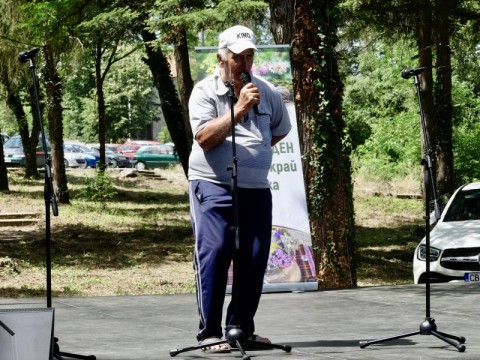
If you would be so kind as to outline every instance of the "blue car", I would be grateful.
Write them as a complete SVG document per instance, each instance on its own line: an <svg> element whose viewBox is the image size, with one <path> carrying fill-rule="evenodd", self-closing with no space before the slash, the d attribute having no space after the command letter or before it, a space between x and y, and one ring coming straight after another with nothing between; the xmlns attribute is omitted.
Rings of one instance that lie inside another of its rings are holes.
<svg viewBox="0 0 480 360"><path fill-rule="evenodd" d="M83 145L66 143L65 145L64 143L65 148L71 149L76 152L81 153L84 157L86 161L86 167L96 168L98 162L100 158L100 155L94 150L90 148Z"/></svg>

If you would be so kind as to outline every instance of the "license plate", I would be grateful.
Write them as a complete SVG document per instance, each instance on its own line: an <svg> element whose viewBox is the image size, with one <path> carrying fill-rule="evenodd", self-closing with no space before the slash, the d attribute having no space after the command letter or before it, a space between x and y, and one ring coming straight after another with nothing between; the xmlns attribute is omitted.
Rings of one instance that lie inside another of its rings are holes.
<svg viewBox="0 0 480 360"><path fill-rule="evenodd" d="M464 276L464 281L467 282L480 282L480 272L472 272L470 273L465 273Z"/></svg>

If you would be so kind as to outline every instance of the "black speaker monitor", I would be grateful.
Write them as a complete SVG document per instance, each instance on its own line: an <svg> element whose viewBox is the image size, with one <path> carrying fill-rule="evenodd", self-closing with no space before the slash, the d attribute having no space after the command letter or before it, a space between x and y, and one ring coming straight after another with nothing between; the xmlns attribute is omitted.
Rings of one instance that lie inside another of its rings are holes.
<svg viewBox="0 0 480 360"><path fill-rule="evenodd" d="M53 357L53 340L54 308L48 308L46 309L10 309L0 310L0 360L51 360Z"/></svg>

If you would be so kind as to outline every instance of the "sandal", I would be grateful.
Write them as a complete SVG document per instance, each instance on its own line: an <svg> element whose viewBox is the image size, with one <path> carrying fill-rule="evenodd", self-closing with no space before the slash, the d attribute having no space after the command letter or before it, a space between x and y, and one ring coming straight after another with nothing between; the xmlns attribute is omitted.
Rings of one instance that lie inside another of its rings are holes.
<svg viewBox="0 0 480 360"><path fill-rule="evenodd" d="M254 334L245 340L253 341L266 344L271 344L271 341L267 338L265 338L255 334Z"/></svg>
<svg viewBox="0 0 480 360"><path fill-rule="evenodd" d="M255 334L254 334L249 337L245 338L244 342L242 346L245 351L266 350L270 350L274 348L268 345L272 343L271 342L268 338L265 338ZM236 343L233 347L233 348L237 349Z"/></svg>
<svg viewBox="0 0 480 360"><path fill-rule="evenodd" d="M208 353L228 353L232 350L231 349L230 345L223 340L217 337L212 337L201 340L198 344L205 347L200 348L202 351Z"/></svg>

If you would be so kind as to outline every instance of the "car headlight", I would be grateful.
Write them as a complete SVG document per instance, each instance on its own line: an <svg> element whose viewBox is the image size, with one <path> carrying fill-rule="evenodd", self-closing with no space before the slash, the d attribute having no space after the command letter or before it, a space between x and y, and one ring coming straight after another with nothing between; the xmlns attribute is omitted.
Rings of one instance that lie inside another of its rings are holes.
<svg viewBox="0 0 480 360"><path fill-rule="evenodd" d="M430 262L433 262L438 260L440 256L441 252L441 250L434 247L430 246ZM426 245L421 244L423 245L420 245L417 254L417 258L422 261L426 261Z"/></svg>

